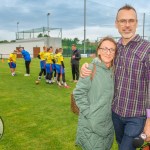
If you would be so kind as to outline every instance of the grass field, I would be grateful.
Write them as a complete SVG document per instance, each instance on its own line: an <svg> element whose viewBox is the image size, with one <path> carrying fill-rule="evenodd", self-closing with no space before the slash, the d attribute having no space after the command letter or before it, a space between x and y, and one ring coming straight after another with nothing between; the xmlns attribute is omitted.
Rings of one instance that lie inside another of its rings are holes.
<svg viewBox="0 0 150 150"><path fill-rule="evenodd" d="M70 94L76 85L70 81L71 77L70 60L69 58L65 58L66 74L66 81L71 87L70 89L60 88L55 84L51 85L46 84L43 78L40 83L39 85L34 84L36 79L37 79L39 71L39 59L33 59L31 63L31 77L24 77L25 70L24 61L23 59L17 59L17 67L16 72L18 76L12 77L6 60L2 63L0 61L0 116L4 119L5 130L4 135L0 141L0 150L80 150L74 144L75 140L78 116L74 114L70 111ZM81 65L85 62L90 62L92 58L81 58ZM117 145L115 141L111 150L117 150Z"/></svg>

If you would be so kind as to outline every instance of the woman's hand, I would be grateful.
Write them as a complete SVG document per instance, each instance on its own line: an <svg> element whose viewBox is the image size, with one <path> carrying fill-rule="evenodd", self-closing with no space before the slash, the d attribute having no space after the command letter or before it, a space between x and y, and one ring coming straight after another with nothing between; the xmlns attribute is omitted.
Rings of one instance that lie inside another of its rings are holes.
<svg viewBox="0 0 150 150"><path fill-rule="evenodd" d="M81 68L80 72L80 76L83 78L84 78L91 75L92 71L88 69L89 64L88 63L84 63Z"/></svg>

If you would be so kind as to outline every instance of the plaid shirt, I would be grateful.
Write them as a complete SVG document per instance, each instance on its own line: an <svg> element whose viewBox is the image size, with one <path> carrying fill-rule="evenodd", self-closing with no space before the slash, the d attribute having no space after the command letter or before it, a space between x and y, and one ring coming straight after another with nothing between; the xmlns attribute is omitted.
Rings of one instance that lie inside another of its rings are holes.
<svg viewBox="0 0 150 150"><path fill-rule="evenodd" d="M149 64L150 60L150 44L148 41L144 40L138 35L136 35L126 46L122 45L121 40L118 43L117 55L115 59L115 92L114 99L112 105L112 110L119 115L123 117L129 117L142 116L146 115L146 110L147 108L149 112L150 106L150 96L149 90L150 72L150 68Z"/></svg>

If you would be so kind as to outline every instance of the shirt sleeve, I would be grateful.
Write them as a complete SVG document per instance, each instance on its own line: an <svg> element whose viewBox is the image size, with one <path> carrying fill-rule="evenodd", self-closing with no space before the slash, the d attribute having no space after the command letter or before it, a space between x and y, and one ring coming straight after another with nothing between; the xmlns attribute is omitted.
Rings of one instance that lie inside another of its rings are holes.
<svg viewBox="0 0 150 150"><path fill-rule="evenodd" d="M150 118L150 60L149 62L150 58L150 49L149 49L148 53L147 57L148 56L146 60L146 74L148 89L147 102L147 109L146 110L147 114L147 118Z"/></svg>

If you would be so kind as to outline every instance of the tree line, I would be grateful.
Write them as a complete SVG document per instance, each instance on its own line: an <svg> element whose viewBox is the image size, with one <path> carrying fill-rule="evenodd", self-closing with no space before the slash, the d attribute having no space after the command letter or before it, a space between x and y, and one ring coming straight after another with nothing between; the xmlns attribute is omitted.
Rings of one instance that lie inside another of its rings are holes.
<svg viewBox="0 0 150 150"><path fill-rule="evenodd" d="M84 48L84 40L80 41L77 37L73 39L69 38L63 38L62 41L62 45L63 49L71 49L72 44L76 44L78 49L83 50ZM96 41L92 42L88 39L86 39L85 42L86 48L85 46L86 50L96 50L96 49L98 42ZM5 43L16 42L16 40L6 41L8 40L4 40L0 41L0 43ZM48 35L44 34L46 35L44 35L40 33L37 37L39 38L42 37L48 37Z"/></svg>

